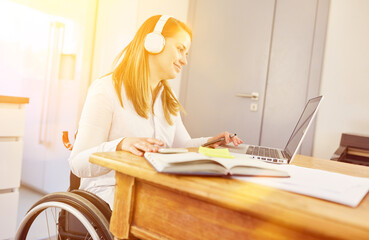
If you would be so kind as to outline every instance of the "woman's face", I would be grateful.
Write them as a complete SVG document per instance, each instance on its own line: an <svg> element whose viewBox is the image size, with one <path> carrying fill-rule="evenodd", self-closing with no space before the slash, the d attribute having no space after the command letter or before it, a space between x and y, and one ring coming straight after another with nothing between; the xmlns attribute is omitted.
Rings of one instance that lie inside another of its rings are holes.
<svg viewBox="0 0 369 240"><path fill-rule="evenodd" d="M181 71L183 66L187 65L187 57L191 43L191 39L189 35L185 30L181 30L172 37L166 39L164 50L160 53L156 55L150 55L151 61L150 71L150 76L158 78L161 80L174 79Z"/></svg>

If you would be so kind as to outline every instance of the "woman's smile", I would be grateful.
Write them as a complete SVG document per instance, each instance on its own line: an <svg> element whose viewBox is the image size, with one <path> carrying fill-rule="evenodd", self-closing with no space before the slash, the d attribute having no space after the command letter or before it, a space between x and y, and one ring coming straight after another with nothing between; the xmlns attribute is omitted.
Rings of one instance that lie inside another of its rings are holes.
<svg viewBox="0 0 369 240"><path fill-rule="evenodd" d="M182 67L181 66L181 65L174 63L175 68L178 73L180 72Z"/></svg>

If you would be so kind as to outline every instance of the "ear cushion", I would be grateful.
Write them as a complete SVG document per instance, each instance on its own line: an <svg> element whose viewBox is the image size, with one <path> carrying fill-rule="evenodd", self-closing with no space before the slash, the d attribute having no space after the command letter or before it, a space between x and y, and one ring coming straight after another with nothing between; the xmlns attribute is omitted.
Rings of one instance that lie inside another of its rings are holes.
<svg viewBox="0 0 369 240"><path fill-rule="evenodd" d="M165 44L165 39L163 35L157 32L153 32L148 34L147 34L145 38L144 46L147 51L152 54L157 54L161 52L164 48Z"/></svg>

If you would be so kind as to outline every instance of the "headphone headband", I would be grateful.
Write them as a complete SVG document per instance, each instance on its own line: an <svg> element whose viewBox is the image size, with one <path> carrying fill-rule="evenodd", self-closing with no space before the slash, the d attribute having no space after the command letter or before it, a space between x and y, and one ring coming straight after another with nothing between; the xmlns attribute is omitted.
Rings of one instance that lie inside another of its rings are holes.
<svg viewBox="0 0 369 240"><path fill-rule="evenodd" d="M157 33L161 33L165 25L169 18L171 18L171 16L167 15L162 15L156 24L153 32Z"/></svg>

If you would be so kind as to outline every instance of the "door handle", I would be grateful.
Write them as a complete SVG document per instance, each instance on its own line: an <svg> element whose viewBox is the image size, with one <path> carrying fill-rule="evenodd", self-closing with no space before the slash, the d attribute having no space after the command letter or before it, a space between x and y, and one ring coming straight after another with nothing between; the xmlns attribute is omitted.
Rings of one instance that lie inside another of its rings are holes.
<svg viewBox="0 0 369 240"><path fill-rule="evenodd" d="M236 93L237 98L238 97L245 98L249 98L253 100L258 100L259 98L259 93L257 92L253 92L251 93Z"/></svg>

